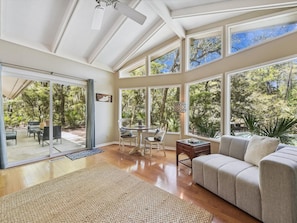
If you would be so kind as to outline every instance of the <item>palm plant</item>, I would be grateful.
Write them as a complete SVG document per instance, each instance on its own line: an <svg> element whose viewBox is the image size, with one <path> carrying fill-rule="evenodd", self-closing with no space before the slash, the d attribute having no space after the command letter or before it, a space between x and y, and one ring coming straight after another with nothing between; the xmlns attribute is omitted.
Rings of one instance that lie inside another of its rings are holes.
<svg viewBox="0 0 297 223"><path fill-rule="evenodd" d="M248 115L244 115L243 118L244 121L246 126L251 133L254 134L259 134L259 120L252 114L246 114Z"/></svg>
<svg viewBox="0 0 297 223"><path fill-rule="evenodd" d="M291 137L289 136L290 130L297 122L297 119L293 118L276 118L275 120L271 120L266 127L265 125L264 125L260 127L259 132L260 130L260 135L279 138L282 143L290 143L291 141Z"/></svg>
<svg viewBox="0 0 297 223"><path fill-rule="evenodd" d="M277 118L273 120L270 120L269 124L263 123L261 123L254 115L250 114L243 116L243 119L248 129L252 134L256 134L264 136L279 138L282 143L290 144L292 139L289 135L290 131L297 123L297 119L295 118Z"/></svg>

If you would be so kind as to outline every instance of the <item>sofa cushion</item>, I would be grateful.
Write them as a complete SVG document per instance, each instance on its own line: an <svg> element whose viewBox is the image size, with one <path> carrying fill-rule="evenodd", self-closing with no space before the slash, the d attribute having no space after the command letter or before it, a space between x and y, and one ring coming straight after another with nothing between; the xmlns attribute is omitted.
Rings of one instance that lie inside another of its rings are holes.
<svg viewBox="0 0 297 223"><path fill-rule="evenodd" d="M262 201L262 218L263 222L276 223L280 222L293 223L297 223L297 216L296 212L297 208L297 182L296 178L297 174L297 149L292 147L285 147L276 152L269 155L262 159L260 163L259 172L260 182L260 186Z"/></svg>
<svg viewBox="0 0 297 223"><path fill-rule="evenodd" d="M250 139L237 137L225 135L221 137L221 141L220 146L219 153L224 155L239 159L240 160L244 161L244 157L247 147L249 140Z"/></svg>
<svg viewBox="0 0 297 223"><path fill-rule="evenodd" d="M200 175L195 171L201 172L198 170L201 170L202 168L203 174L202 184L201 182L201 178L200 181L195 181L206 188L212 192L216 194L218 194L218 169L231 162L235 162L238 161L237 159L227 156L219 154L209 154L211 155L201 156L198 157L192 160L195 161L192 163L193 167L192 172L193 170L193 177L194 181L196 178L196 175Z"/></svg>
<svg viewBox="0 0 297 223"><path fill-rule="evenodd" d="M279 143L279 139L262 136L260 136L254 135L250 140L248 145L247 148L244 158L245 161L255 165L259 167L260 160L271 153L275 151Z"/></svg>
<svg viewBox="0 0 297 223"><path fill-rule="evenodd" d="M256 165L252 167L248 168L239 173L236 178L236 206L250 214L255 217L261 220L262 218L262 209L261 196L259 184L259 169Z"/></svg>
<svg viewBox="0 0 297 223"><path fill-rule="evenodd" d="M211 162L217 158L223 156L220 154L213 154L209 155L206 155L197 157L192 160L192 175L193 181L197 183L202 186L204 186L204 165L205 163L210 161Z"/></svg>
<svg viewBox="0 0 297 223"><path fill-rule="evenodd" d="M253 167L255 166L251 164L244 161L238 160L234 162L231 162L223 166L219 169L218 170L218 195L224 199L235 205L236 205L236 182L237 174L238 176L241 172L246 170L248 168Z"/></svg>

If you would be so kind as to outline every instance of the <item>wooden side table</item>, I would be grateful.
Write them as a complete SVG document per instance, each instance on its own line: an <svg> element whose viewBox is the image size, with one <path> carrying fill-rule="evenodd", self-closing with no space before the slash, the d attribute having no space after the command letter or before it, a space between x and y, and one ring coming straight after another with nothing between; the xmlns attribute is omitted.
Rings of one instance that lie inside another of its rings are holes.
<svg viewBox="0 0 297 223"><path fill-rule="evenodd" d="M190 143L193 142L189 139L182 139L176 141L176 164L178 167L178 163L182 163L182 164L191 168L192 168L192 159L196 157L201 155L205 155L210 154L210 142L208 142L200 140L196 140L196 142L194 143ZM185 154L190 158L188 159L179 160L178 158L180 153L183 153ZM191 159L191 166L188 165L183 162L183 161Z"/></svg>

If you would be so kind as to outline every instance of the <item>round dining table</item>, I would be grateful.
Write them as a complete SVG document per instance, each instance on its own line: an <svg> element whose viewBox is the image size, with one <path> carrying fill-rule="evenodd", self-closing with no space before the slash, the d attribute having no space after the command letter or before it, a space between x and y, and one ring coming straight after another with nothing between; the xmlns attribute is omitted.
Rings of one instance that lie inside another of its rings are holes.
<svg viewBox="0 0 297 223"><path fill-rule="evenodd" d="M143 148L141 147L142 139L142 135L143 131L154 130L157 128L155 127L148 126L142 125L134 125L136 126L122 127L126 130L135 131L137 131L137 145L128 153L130 154L134 154L138 152L140 152L143 157L145 153L145 148Z"/></svg>

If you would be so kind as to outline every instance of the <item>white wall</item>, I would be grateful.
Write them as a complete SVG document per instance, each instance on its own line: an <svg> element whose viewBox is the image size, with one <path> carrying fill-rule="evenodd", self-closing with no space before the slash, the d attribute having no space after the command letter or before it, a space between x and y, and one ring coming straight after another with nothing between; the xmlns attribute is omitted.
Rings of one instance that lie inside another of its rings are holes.
<svg viewBox="0 0 297 223"><path fill-rule="evenodd" d="M20 66L43 70L45 71L52 72L82 79L94 79L95 86L95 93L114 94L114 74L109 72L104 71L88 65L69 60L47 53L14 44L6 41L0 40L0 62ZM113 134L114 128L113 123L114 103L109 103L95 102L95 110L96 114L95 127L96 145L113 141L114 137Z"/></svg>

